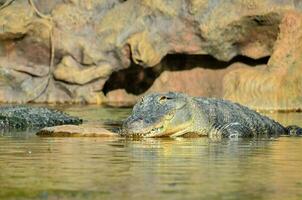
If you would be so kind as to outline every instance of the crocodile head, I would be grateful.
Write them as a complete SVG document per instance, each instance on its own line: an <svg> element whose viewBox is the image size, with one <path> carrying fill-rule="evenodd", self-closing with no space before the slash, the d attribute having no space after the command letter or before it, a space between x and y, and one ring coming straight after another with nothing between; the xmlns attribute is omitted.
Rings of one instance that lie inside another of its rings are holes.
<svg viewBox="0 0 302 200"><path fill-rule="evenodd" d="M140 100L134 107L131 115L124 121L122 129L122 135L127 136L155 137L159 137L170 136L178 133L186 129L191 126L193 122L192 115L192 110L189 101L190 97L182 93L168 92L170 93L155 93L147 95Z"/></svg>

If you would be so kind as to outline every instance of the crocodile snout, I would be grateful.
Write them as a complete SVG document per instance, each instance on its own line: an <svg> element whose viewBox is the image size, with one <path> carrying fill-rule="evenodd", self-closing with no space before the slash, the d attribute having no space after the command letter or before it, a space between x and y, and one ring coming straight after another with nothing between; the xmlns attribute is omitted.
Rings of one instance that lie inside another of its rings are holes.
<svg viewBox="0 0 302 200"><path fill-rule="evenodd" d="M126 132L128 134L139 134L143 132L144 122L142 118L137 118L129 117L129 118L125 120L122 127L124 132Z"/></svg>

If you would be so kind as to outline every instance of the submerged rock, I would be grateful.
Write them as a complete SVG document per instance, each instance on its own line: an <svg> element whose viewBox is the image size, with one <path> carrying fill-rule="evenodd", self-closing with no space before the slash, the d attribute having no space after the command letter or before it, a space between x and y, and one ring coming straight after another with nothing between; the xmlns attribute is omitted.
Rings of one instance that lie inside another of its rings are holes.
<svg viewBox="0 0 302 200"><path fill-rule="evenodd" d="M110 131L102 127L97 126L85 125L75 126L77 125L60 125L62 126L47 127L40 130L36 135L44 137L114 137L118 136L118 134Z"/></svg>

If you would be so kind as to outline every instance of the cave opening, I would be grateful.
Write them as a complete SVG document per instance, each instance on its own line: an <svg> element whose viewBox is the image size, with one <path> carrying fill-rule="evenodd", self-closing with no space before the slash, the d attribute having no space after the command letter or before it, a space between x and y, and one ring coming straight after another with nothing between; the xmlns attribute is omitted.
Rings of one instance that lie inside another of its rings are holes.
<svg viewBox="0 0 302 200"><path fill-rule="evenodd" d="M161 63L153 67L145 68L132 62L130 66L126 69L120 70L112 73L108 80L106 82L102 90L105 95L109 92L118 89L125 89L127 93L138 95L143 93L149 89L157 78L165 71L175 71L190 70L196 68L202 68L206 69L217 70L224 69L235 63L242 63L250 67L253 67L267 64L270 56L262 57L258 59L254 59L246 56L239 55L235 57L229 61L221 61L217 59L210 55L198 55L176 54L168 54L162 59Z"/></svg>

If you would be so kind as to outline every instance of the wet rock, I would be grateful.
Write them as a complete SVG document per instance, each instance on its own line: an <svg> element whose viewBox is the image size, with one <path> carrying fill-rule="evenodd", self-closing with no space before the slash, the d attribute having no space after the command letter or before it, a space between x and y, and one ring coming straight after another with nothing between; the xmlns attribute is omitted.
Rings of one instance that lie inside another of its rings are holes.
<svg viewBox="0 0 302 200"><path fill-rule="evenodd" d="M84 125L62 125L61 126L47 127L42 129L38 132L35 134L42 137L117 137L118 135L119 134L110 131L100 126Z"/></svg>

